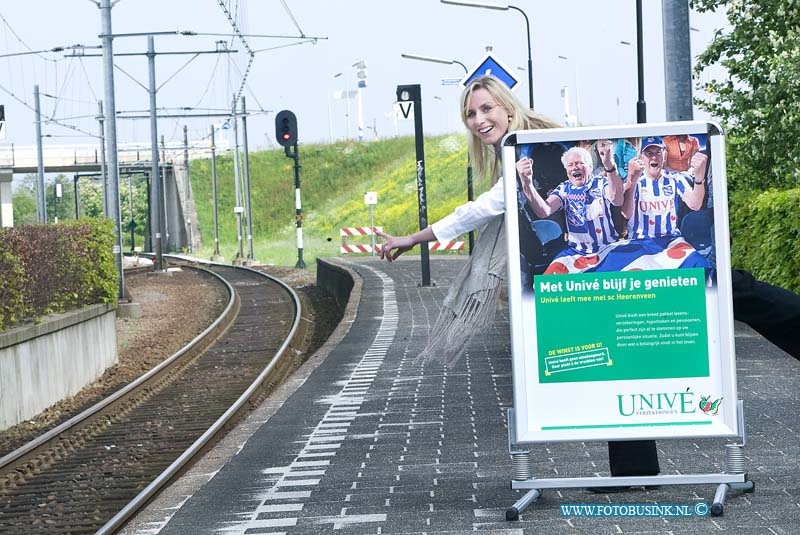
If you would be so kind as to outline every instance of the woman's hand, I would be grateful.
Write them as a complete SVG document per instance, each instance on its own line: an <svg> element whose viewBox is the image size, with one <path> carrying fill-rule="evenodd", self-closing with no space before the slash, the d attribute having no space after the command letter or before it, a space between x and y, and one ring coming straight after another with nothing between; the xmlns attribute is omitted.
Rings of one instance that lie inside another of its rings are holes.
<svg viewBox="0 0 800 535"><path fill-rule="evenodd" d="M384 239L384 243L380 247L380 258L392 262L405 252L413 248L416 244L410 236L402 236L394 237L384 232L373 229L376 235L377 235Z"/></svg>

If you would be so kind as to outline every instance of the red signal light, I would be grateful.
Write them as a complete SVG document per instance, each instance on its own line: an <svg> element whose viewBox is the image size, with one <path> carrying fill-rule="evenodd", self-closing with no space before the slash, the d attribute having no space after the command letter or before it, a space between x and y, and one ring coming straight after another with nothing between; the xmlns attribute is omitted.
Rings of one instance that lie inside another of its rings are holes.
<svg viewBox="0 0 800 535"><path fill-rule="evenodd" d="M284 147L289 147L297 143L297 124L295 114L288 110L283 110L277 114L275 122L276 128L275 133L277 142Z"/></svg>

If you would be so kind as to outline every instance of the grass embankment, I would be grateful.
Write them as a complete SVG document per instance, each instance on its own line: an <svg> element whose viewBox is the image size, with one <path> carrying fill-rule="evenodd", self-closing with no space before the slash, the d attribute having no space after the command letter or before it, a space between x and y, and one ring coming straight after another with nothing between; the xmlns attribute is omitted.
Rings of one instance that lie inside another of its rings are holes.
<svg viewBox="0 0 800 535"><path fill-rule="evenodd" d="M402 137L367 143L345 142L328 145L303 145L299 147L304 250L303 257L308 267L313 270L318 256L338 256L341 243L339 229L343 227L365 227L370 225L369 208L364 202L365 191L376 191L379 203L374 207L374 224L391 233L404 234L418 230L418 214L414 138ZM250 174L254 257L260 262L293 266L297 259L293 160L286 157L282 149L250 153ZM466 200L466 141L464 135L449 135L425 139L426 180L429 223L438 220ZM217 175L220 251L228 262L237 254L233 155L217 157ZM198 160L191 163L191 179L203 244L196 256L209 257L213 251L213 215L210 160ZM476 195L489 186L485 183L475 185ZM247 255L246 229L245 225L243 248ZM349 242L368 244L368 238Z"/></svg>

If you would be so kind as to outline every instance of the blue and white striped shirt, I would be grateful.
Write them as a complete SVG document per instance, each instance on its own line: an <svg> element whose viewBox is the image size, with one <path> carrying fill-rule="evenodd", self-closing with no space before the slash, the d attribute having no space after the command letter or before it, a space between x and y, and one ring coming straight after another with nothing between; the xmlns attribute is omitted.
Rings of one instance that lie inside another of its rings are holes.
<svg viewBox="0 0 800 535"><path fill-rule="evenodd" d="M633 213L627 224L629 238L639 238L669 236L680 236L679 224L677 216L679 198L691 191L690 182L694 179L686 173L663 170L660 179L654 180L646 176L642 176L635 185L633 203L634 201Z"/></svg>
<svg viewBox="0 0 800 535"><path fill-rule="evenodd" d="M559 185L551 194L556 196L561 200L566 216L569 246L579 252L586 253L597 253L602 246L617 241L618 235L614 227L610 209L610 203L605 196L609 180L605 177L593 177L582 186L574 186L570 181L566 181Z"/></svg>

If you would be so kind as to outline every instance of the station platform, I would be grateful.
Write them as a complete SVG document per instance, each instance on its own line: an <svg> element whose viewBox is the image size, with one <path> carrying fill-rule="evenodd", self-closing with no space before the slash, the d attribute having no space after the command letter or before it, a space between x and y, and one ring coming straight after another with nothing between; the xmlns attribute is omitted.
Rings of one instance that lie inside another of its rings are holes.
<svg viewBox="0 0 800 535"><path fill-rule="evenodd" d="M714 498L715 485L673 486L600 495L581 489L548 490L515 521L506 521L505 512L523 493L511 489L512 466L508 451L506 412L512 405L512 379L507 302L485 333L470 342L468 354L452 368L414 365L451 283L466 257L431 257L431 287L421 287L420 257L406 256L391 264L373 257L331 260L354 274L355 282L346 316L329 342L268 400L121 530L125 535L270 534L352 533L357 534L457 534L473 532L493 534L651 534L700 533L794 534L800 531L800 363L763 339L746 325L736 323L738 389L745 408L747 442L744 453L750 479L757 483L754 494L729 493L723 516L588 517L564 515L561 506L571 504L690 504ZM533 473L537 478L608 476L607 444L602 442L531 444ZM660 440L658 446L662 474L721 472L724 440Z"/></svg>

